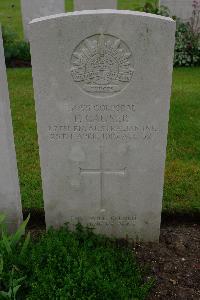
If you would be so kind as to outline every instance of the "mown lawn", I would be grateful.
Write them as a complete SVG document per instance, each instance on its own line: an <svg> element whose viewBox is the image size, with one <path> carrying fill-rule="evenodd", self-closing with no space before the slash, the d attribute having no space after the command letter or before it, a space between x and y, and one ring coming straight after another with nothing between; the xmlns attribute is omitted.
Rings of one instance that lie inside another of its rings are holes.
<svg viewBox="0 0 200 300"><path fill-rule="evenodd" d="M182 68L174 70L173 77L173 89L171 103L167 156L165 179L164 196L164 209L172 211L185 211L189 212L200 211L200 134L200 82L199 80L200 68ZM21 187L23 206L27 208L32 207L43 207L40 171L36 127L31 73L31 69L8 69L8 75L15 139Z"/></svg>
<svg viewBox="0 0 200 300"><path fill-rule="evenodd" d="M35 114L33 95L32 79L31 74L31 69L9 69L8 72L9 86L11 102L15 141L17 156L21 188L23 207L42 207L43 205L39 160Z"/></svg>
<svg viewBox="0 0 200 300"><path fill-rule="evenodd" d="M170 115L169 130L167 156L164 195L164 208L169 210L200 211L200 116L200 68L180 68L175 70L173 76L173 89L172 94Z"/></svg>
<svg viewBox="0 0 200 300"><path fill-rule="evenodd" d="M0 0L0 21L1 25L5 26L15 32L18 33L20 38L22 38L23 34L22 25L22 21L20 5L20 0Z"/></svg>
<svg viewBox="0 0 200 300"><path fill-rule="evenodd" d="M23 36L22 21L20 4L20 0L0 0L0 23L5 26L18 33L20 40ZM118 0L118 9L127 9L136 10L146 2L145 0ZM66 5L66 11L68 12L73 11L73 0L65 0ZM154 1L155 0L148 0L148 2Z"/></svg>

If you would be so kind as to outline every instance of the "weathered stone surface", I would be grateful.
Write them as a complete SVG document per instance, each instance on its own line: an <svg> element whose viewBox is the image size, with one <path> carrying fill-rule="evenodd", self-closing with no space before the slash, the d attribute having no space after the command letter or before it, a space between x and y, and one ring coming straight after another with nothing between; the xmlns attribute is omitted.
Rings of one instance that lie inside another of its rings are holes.
<svg viewBox="0 0 200 300"><path fill-rule="evenodd" d="M18 177L16 159L12 127L11 115L10 108L8 90L7 80L3 46L1 28L0 29L0 133L1 131L0 138L0 213L6 214L6 218L10 231L15 230L22 220L22 212Z"/></svg>
<svg viewBox="0 0 200 300"><path fill-rule="evenodd" d="M36 18L52 15L62 13L66 12L65 11L65 4L64 0L21 0L21 7L23 20L24 34L26 40L29 40L29 25L30 21Z"/></svg>
<svg viewBox="0 0 200 300"><path fill-rule="evenodd" d="M188 20L192 17L193 5L192 7L193 1L194 0L160 0L160 5L162 5L168 7L170 11L170 16L175 16L182 19L184 21L190 21Z"/></svg>
<svg viewBox="0 0 200 300"><path fill-rule="evenodd" d="M105 9L116 9L117 7L117 0L74 0L74 9L75 11L88 10Z"/></svg>
<svg viewBox="0 0 200 300"><path fill-rule="evenodd" d="M110 10L76 12L34 20L30 25L32 62L36 105L45 209L47 226L59 226L66 222L75 224L79 221L85 225L95 227L96 231L119 237L126 237L148 241L158 240L161 211L169 109L174 42L175 22L168 18L138 12Z"/></svg>

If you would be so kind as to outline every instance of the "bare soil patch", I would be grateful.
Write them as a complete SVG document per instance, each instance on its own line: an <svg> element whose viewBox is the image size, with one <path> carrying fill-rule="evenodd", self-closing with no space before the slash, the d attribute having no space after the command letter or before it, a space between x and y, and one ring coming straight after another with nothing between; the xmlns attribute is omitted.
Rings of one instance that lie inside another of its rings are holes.
<svg viewBox="0 0 200 300"><path fill-rule="evenodd" d="M170 225L164 224L161 229L160 243L158 244L151 243L147 244L137 244L135 248L137 259L141 265L148 265L152 274L153 274L156 279L156 284L152 291L148 300L163 299L167 300L169 299L192 300L190 299L200 300L200 224L190 224L186 225L182 224L174 224Z"/></svg>

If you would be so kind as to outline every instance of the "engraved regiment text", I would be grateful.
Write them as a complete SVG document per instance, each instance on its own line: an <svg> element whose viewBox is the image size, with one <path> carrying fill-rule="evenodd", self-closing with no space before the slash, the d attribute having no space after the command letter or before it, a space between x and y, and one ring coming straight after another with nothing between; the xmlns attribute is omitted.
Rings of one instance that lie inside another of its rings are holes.
<svg viewBox="0 0 200 300"><path fill-rule="evenodd" d="M66 109L66 122L53 124L49 124L48 129L50 141L62 141L69 140L78 141L109 142L128 142L134 140L142 140L147 141L151 140L154 136L159 134L160 130L153 124L137 123L134 118L136 114L136 105L132 104L89 104L73 105L66 104L65 111Z"/></svg>

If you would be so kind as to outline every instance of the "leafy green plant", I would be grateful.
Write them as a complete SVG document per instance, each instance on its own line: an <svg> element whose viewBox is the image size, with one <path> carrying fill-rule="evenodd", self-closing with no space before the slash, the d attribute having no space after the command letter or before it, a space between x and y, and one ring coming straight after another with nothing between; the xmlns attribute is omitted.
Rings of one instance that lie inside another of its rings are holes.
<svg viewBox="0 0 200 300"><path fill-rule="evenodd" d="M32 300L45 299L65 299L74 300L78 299L83 300L89 299L100 300L116 300L145 299L154 283L152 279L145 281L143 272L141 271L134 258L133 253L130 248L121 248L116 245L115 241L108 239L104 236L96 235L89 229L85 228L78 224L75 232L71 232L66 226L58 230L51 229L35 242L30 248L21 266L26 272L28 280L26 283L26 299ZM23 296L19 291L19 296Z"/></svg>
<svg viewBox="0 0 200 300"><path fill-rule="evenodd" d="M200 66L200 0L196 1L193 1L193 9L192 16L187 24L185 23L175 16L172 17L176 20L176 40L175 44L174 63L175 66ZM139 11L140 10L149 13L165 16L169 16L170 12L168 8L164 6L159 6L157 0L153 3L147 1L144 6L140 7Z"/></svg>
<svg viewBox="0 0 200 300"><path fill-rule="evenodd" d="M18 38L17 34L14 32L10 31L10 29L3 27L2 33L3 33L4 48L5 54L6 65L9 66L14 61L30 62L31 58L30 53L30 48L29 44L24 41L20 41Z"/></svg>
<svg viewBox="0 0 200 300"><path fill-rule="evenodd" d="M200 64L200 2L194 1L193 4L193 11L192 16L189 22L185 23L181 22L181 20L177 19L176 39L175 48L175 53L174 62L175 66L199 66Z"/></svg>
<svg viewBox="0 0 200 300"><path fill-rule="evenodd" d="M30 215L28 216L26 220L22 223L14 234L8 235L7 230L7 229L4 222L5 218L3 215L0 215L0 231L1 237L0 244L0 248L3 254L4 253L6 252L9 255L13 253L13 251L18 243L20 242L25 232L25 229L29 221L30 217ZM25 240L22 245L20 252L20 255L24 255L23 254L27 247L30 239L30 233L28 233Z"/></svg>
<svg viewBox="0 0 200 300"><path fill-rule="evenodd" d="M30 216L22 223L14 234L10 234L10 236L7 232L7 227L5 221L5 216L0 213L0 299L16 300L16 295L21 286L21 282L25 279L24 275L22 278L20 271L14 263L16 259L21 259L25 253L27 249L30 239L30 234L29 232L24 240L22 240L23 235L24 237L26 227L29 220Z"/></svg>
<svg viewBox="0 0 200 300"><path fill-rule="evenodd" d="M169 16L169 12L170 13L168 8L164 6L163 5L159 6L159 2L160 1L156 0L153 2L148 2L148 1L142 6L138 7L138 9L136 10L142 11L148 13L149 13L165 16Z"/></svg>
<svg viewBox="0 0 200 300"><path fill-rule="evenodd" d="M0 299L14 300L29 299L27 300L49 299L74 300L78 299L82 300L91 299L97 300L136 299L145 299L154 282L153 279L144 280L144 273L137 264L130 247L123 248L118 246L115 240L109 239L104 236L94 234L91 229L85 228L78 224L74 232L70 231L67 225L58 230L50 229L47 233L45 232L35 240L29 242L29 234L25 239L23 236L29 217L25 221L13 235L8 235L6 231L5 218L0 215L1 227L1 231L0 248L1 252L0 261Z"/></svg>
<svg viewBox="0 0 200 300"><path fill-rule="evenodd" d="M16 300L16 297L17 293L21 286L21 282L27 277L22 277L18 279L15 279L14 276L14 268L13 268L10 274L9 287L9 288L8 292L2 291L0 291L0 295L3 299L12 300Z"/></svg>

